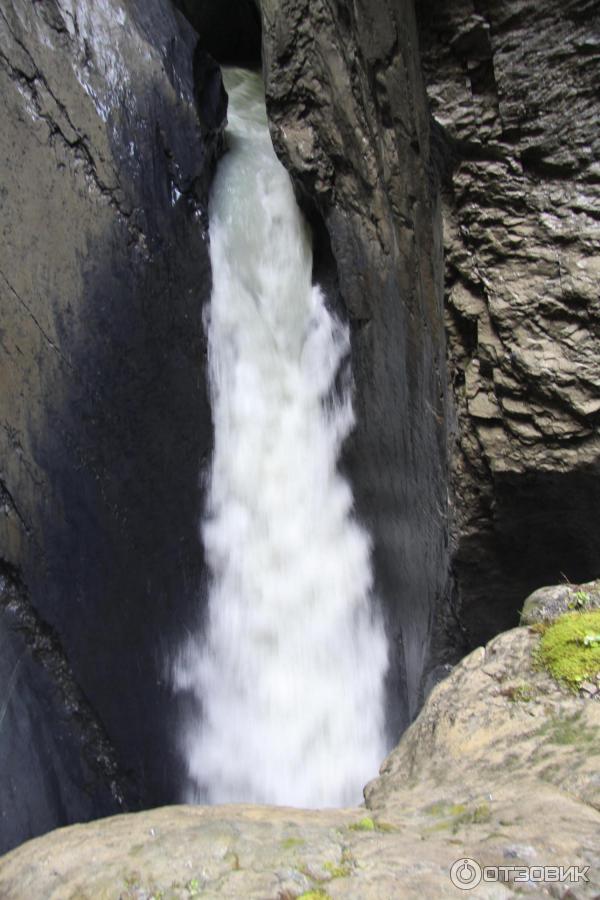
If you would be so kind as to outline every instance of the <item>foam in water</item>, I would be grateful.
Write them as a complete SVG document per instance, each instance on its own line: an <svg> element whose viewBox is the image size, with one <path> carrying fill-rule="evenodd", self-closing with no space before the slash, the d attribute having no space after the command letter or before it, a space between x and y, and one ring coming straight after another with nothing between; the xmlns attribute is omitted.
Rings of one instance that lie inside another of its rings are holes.
<svg viewBox="0 0 600 900"><path fill-rule="evenodd" d="M211 256L214 282L208 320L210 382L215 429L215 445L206 515L202 530L211 579L205 630L182 647L174 666L175 687L196 694L202 714L185 726L184 749L193 793L186 800L216 802L249 801L301 806L335 806L359 802L363 784L376 773L384 753L383 681L387 665L387 647L380 616L373 601L369 538L354 518L351 489L336 467L341 445L354 423L350 396L333 394L335 377L349 349L348 330L327 310L321 290L311 285L312 249L287 173L274 154L268 130L262 85L258 75L233 69L226 74L229 97L229 151L220 164L213 189L210 208Z"/></svg>

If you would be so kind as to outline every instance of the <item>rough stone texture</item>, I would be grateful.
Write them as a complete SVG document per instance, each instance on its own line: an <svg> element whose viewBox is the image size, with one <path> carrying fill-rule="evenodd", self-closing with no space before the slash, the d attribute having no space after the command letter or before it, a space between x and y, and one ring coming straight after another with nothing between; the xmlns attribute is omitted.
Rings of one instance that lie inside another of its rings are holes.
<svg viewBox="0 0 600 900"><path fill-rule="evenodd" d="M551 622L565 613L575 610L581 611L600 607L600 579L588 583L577 585L565 584L540 588L533 592L526 600L521 611L520 624L525 625L531 625Z"/></svg>
<svg viewBox="0 0 600 900"><path fill-rule="evenodd" d="M541 637L536 630L523 627L503 633L465 657L448 678L435 687L419 717L381 767L381 776L365 788L368 807L380 818L399 814L406 789L419 787L427 794L437 786L466 797L491 793L490 810L496 809L494 797L503 798L500 805L517 821L545 784L582 803L582 816L593 813L590 821L600 822L600 701L581 698L562 687L535 664L534 651ZM551 841L558 838L550 810L538 824Z"/></svg>
<svg viewBox="0 0 600 900"><path fill-rule="evenodd" d="M66 716L70 759L76 734L63 688L84 694L102 725L80 722L84 745L104 730L113 742L121 769L132 777L131 803L174 800L178 775L173 725L174 705L166 684L165 664L169 649L193 617L203 568L196 526L200 504L199 467L211 443L210 415L205 392L201 308L210 286L204 201L217 148L223 101L218 70L204 66L205 83L193 85L195 36L183 18L160 0L46 0L6 0L0 11L1 169L0 326L0 560L21 588L14 596L17 624L2 620L9 631L30 620L32 643L49 628L57 651L21 666L19 693L5 687L0 701L10 723L19 710L31 745L21 760L13 754L8 778L16 794L31 799L29 762L46 760L45 735L62 731L49 720ZM53 825L90 815L89 797L83 802L55 803ZM48 823L42 799L29 818L36 832ZM4 846L31 835L5 823ZM87 776L73 767L74 795L88 790ZM22 640L8 634L13 653L22 653ZM56 658L67 661L52 689ZM38 691L51 698L44 707L30 699ZM12 736L5 728L0 734L1 750ZM60 765L47 779L64 777Z"/></svg>
<svg viewBox="0 0 600 900"><path fill-rule="evenodd" d="M473 897L488 900L520 896L593 899L600 889L597 848L600 829L600 702L565 693L547 675L532 668L531 654L540 636L524 628L505 633L470 655L434 691L419 716L382 767L382 776L366 787L367 809L311 811L266 807L173 807L67 828L29 843L0 860L0 895L8 900L42 896L48 900L141 900L195 897L270 900L293 900L312 890L312 897L372 900ZM485 866L590 866L588 884L482 883L468 894L451 886L450 865L466 856Z"/></svg>
<svg viewBox="0 0 600 900"><path fill-rule="evenodd" d="M595 574L600 547L600 323L600 134L598 130L600 70L600 4L595 0L551 0L542 4L521 0L426 0L418 5L421 50L433 115L445 131L446 190L444 216L448 350L456 413L452 468L454 566L466 642L473 646L517 621L520 598L539 584L561 580L584 581Z"/></svg>
<svg viewBox="0 0 600 900"><path fill-rule="evenodd" d="M364 0L351 4L328 0L263 0L263 62L272 135L276 149L291 173L315 232L315 275L326 287L330 302L342 310L350 322L357 425L345 459L354 487L358 513L373 537L376 586L387 618L390 641L390 729L395 738L417 710L428 653L431 618L446 590L447 566L445 380L440 232L430 156L429 122L419 63L412 3L404 0L391 5L381 0Z"/></svg>

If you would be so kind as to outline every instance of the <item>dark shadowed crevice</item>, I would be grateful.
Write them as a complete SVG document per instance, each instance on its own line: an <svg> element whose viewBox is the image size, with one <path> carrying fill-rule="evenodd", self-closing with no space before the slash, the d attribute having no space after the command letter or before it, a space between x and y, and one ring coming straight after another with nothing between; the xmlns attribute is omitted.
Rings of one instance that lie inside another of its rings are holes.
<svg viewBox="0 0 600 900"><path fill-rule="evenodd" d="M122 812L136 803L131 785L119 767L115 750L101 722L79 686L57 632L42 619L32 605L18 569L0 558L0 752L0 767L4 774L0 788L0 854L23 841L58 826Z"/></svg>
<svg viewBox="0 0 600 900"><path fill-rule="evenodd" d="M495 500L488 525L479 532L460 541L454 561L455 570L461 586L462 602L460 616L467 635L469 649L485 643L496 634L518 624L520 610L527 595L541 586L567 581L575 584L590 581L597 576L600 551L600 474L597 466L586 466L566 473L547 472L497 475L495 479Z"/></svg>
<svg viewBox="0 0 600 900"><path fill-rule="evenodd" d="M237 65L251 68L259 66L261 61L261 25L258 4L251 0L187 0L174 0L175 4L185 15L198 33L200 47L220 63L226 65Z"/></svg>

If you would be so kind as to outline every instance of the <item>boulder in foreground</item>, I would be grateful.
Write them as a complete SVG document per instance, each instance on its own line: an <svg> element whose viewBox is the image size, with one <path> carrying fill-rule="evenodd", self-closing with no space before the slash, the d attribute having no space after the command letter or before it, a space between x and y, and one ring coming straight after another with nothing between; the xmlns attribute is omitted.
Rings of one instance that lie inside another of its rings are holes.
<svg viewBox="0 0 600 900"><path fill-rule="evenodd" d="M535 868L529 885L482 881L469 895L478 898L503 898L527 892L532 896L593 898L600 890L597 849L600 832L600 702L565 689L534 663L540 636L536 629L523 627L502 634L464 659L432 692L422 712L383 765L380 776L365 788L366 808L312 811L254 806L169 807L62 829L24 845L0 860L0 896L8 900L42 897L52 900L141 900L196 897L289 900L296 898L437 898L466 896L450 882L452 864L468 857L481 866L580 866L590 881L535 884Z"/></svg>

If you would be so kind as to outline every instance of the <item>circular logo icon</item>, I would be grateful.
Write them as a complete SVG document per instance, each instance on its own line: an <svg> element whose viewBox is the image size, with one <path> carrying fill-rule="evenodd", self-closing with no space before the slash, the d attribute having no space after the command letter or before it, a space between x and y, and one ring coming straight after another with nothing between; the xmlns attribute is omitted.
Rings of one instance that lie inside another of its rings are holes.
<svg viewBox="0 0 600 900"><path fill-rule="evenodd" d="M481 882L482 876L482 868L475 860L468 858L463 858L456 861L452 866L450 870L450 874L451 880L454 886L462 890L469 890L474 888Z"/></svg>

